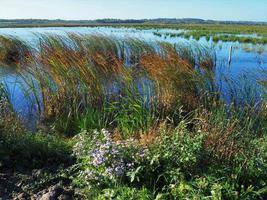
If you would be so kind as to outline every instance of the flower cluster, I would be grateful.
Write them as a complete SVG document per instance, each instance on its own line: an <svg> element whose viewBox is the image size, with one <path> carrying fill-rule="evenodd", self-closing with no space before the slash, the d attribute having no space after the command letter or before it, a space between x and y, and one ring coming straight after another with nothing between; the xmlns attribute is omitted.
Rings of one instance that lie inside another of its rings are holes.
<svg viewBox="0 0 267 200"><path fill-rule="evenodd" d="M106 130L103 129L101 132L103 136L102 140L100 140L100 141L96 139L98 137L95 137L95 146L91 151L91 164L96 167L104 167L105 169L105 174L113 178L113 176L121 177L125 174L126 166L127 166L123 158L123 153L118 145L114 142L112 140L111 134Z"/></svg>
<svg viewBox="0 0 267 200"><path fill-rule="evenodd" d="M123 141L113 141L112 136L110 132L102 128L101 132L94 132L91 138L85 137L86 131L82 133L78 137L78 141L74 148L75 150L74 152L76 156L83 159L86 170L83 171L83 174L87 181L97 181L101 179L117 180L122 178L126 176L127 172L131 172L136 168L139 161L142 160L145 155L145 149L141 148L140 147L135 140L132 139Z"/></svg>

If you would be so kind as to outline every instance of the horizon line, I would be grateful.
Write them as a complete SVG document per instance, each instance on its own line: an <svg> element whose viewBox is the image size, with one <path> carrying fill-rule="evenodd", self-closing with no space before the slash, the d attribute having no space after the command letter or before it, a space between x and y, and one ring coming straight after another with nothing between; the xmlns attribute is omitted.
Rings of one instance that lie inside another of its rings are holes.
<svg viewBox="0 0 267 200"><path fill-rule="evenodd" d="M107 20L119 20L123 21L128 20L137 20L135 21L142 20L155 20L164 19L181 20L185 20L189 19L194 20L213 21L218 22L254 22L263 23L267 23L267 21L251 20L222 20L212 19L196 18L192 18L188 17L184 18L174 18L176 17L171 18L167 17L168 18L163 17L160 17L156 18L104 18L86 19L71 19L55 18L51 19L47 18L0 18L0 20L42 20L53 21L57 20L64 21L88 21Z"/></svg>

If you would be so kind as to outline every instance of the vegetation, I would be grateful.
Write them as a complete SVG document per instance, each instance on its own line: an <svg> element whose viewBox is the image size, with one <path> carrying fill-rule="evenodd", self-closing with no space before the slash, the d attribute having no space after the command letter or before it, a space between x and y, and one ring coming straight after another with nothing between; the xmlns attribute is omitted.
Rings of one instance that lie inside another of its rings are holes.
<svg viewBox="0 0 267 200"><path fill-rule="evenodd" d="M172 29L181 29L193 31L198 31L207 33L220 34L257 34L260 36L266 36L267 31L266 30L266 26L264 25L226 25L220 24L168 24L148 24L146 25L132 25L132 27L134 27L144 29L152 29L150 28L157 29L167 28Z"/></svg>
<svg viewBox="0 0 267 200"><path fill-rule="evenodd" d="M0 36L0 63L2 64L11 65L15 65L21 62L25 62L31 55L30 47L24 42L19 40L15 38L10 38L2 36Z"/></svg>
<svg viewBox="0 0 267 200"><path fill-rule="evenodd" d="M267 43L266 37L267 37L266 25L254 25L234 24L236 25L230 24L215 24L217 23L209 24L187 23L185 24L137 24L111 25L117 27L130 27L140 29L152 29L159 30L165 28L165 29L184 30L183 32L175 34L173 33L169 33L163 34L164 36L189 38L192 37L198 41L201 37L206 37L208 41L210 38L215 42L221 41L228 42L235 42L237 41L241 43L263 44ZM163 35L155 31L155 35L161 36Z"/></svg>
<svg viewBox="0 0 267 200"><path fill-rule="evenodd" d="M261 44L267 44L267 39L266 37L262 37L244 36L238 36L234 34L225 34L211 33L204 31L187 31L189 32L176 33L178 34L172 33L166 33L162 34L157 32L154 32L153 34L160 37L164 36L167 37L167 36L172 37L182 37L188 39L192 37L193 38L197 40L204 38L207 40L211 40L215 42L220 42L218 41L227 42L238 42L242 43Z"/></svg>
<svg viewBox="0 0 267 200"><path fill-rule="evenodd" d="M11 45L13 51L0 51L0 58L9 57L7 52L16 52L15 60L25 93L34 97L33 104L39 109L38 124L35 130L26 130L14 110L5 85L1 84L0 95L0 155L1 169L23 166L28 170L41 167L48 168L52 166L57 169L47 183L55 181L55 177L63 184L68 180L75 191L75 198L80 199L265 199L267 195L267 179L266 148L267 118L266 98L256 104L253 97L238 103L234 98L232 104L227 105L220 98L220 89L214 81L215 55L212 49L200 46L182 45L173 46L167 43L149 43L136 39L119 39L96 35L81 35L71 34L67 36L40 36L40 45L36 50L23 44L18 50L16 45ZM5 37L1 42L9 41L13 44L18 44L18 40ZM262 96L266 95L266 84L262 80ZM6 58L0 61L6 63ZM24 58L22 63L20 58Z"/></svg>
<svg viewBox="0 0 267 200"><path fill-rule="evenodd" d="M99 26L117 27L121 28L124 27L128 28L145 29L153 29L158 30L163 29L186 30L183 32L178 34L174 34L170 33L164 34L165 36L191 38L192 37L198 41L201 37L206 37L208 40L211 39L215 42L221 41L226 42L238 42L242 43L263 44L267 44L267 24L264 22L243 22L219 21L196 19L166 19L151 19L137 20L131 19L127 20L111 19L87 20L39 20L35 19L15 20L0 20L0 27L4 28L9 27L17 28L28 27L101 27ZM161 34L155 31L155 35L161 36Z"/></svg>

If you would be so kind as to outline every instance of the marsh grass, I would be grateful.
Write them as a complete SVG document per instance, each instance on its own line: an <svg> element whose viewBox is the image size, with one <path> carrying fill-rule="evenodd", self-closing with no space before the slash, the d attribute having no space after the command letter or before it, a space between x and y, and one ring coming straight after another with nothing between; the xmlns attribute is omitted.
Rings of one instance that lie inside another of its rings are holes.
<svg viewBox="0 0 267 200"><path fill-rule="evenodd" d="M149 132L152 127L157 127L160 123L168 121L175 127L180 121L180 108L185 116L199 108L214 109L214 105L223 104L220 99L220 89L215 82L214 72L216 65L216 56L213 49L196 45L173 45L166 43L148 43L141 40L131 38L119 39L102 35L84 35L70 34L66 36L50 35L41 35L38 49L29 48L31 57L28 63L20 66L21 75L27 87L27 93L32 93L38 108L41 122L51 127L56 131L70 135L74 135L82 129L99 129L106 127L121 133L122 137L129 137L136 133L139 138L141 133ZM249 105L244 105L249 108L249 106L257 103L257 99L253 99L253 93L248 92L254 90L246 88L241 92L248 93ZM240 91L234 91L235 87L231 80L226 78L227 83L231 90L229 95L234 97L240 95ZM232 97L231 101L236 106L242 104ZM16 40L10 43L20 43Z"/></svg>
<svg viewBox="0 0 267 200"><path fill-rule="evenodd" d="M187 30L181 33L175 34L170 33L162 34L155 32L154 31L154 35L162 37L162 36L167 37L167 36L174 37L183 37L187 39L191 37L198 40L202 37L206 37L206 40L210 40L211 37L215 43L219 41L219 40L229 42L235 42L237 41L241 43L265 44L266 44L267 31L266 30L266 25L261 25L257 26L253 25L239 25L207 24L142 24L136 25L119 25L113 27L129 27L136 28L141 30L146 29L157 29L155 30L164 29ZM246 36L245 35L246 34L253 34L258 37ZM243 36L235 36L238 34L244 34Z"/></svg>
<svg viewBox="0 0 267 200"><path fill-rule="evenodd" d="M242 51L243 50L246 52L257 52L259 54L264 54L262 53L266 52L266 47L261 45L253 45L253 46L246 44L245 43L242 47Z"/></svg>
<svg viewBox="0 0 267 200"><path fill-rule="evenodd" d="M195 115L199 118L204 117L203 121L211 127L202 128L213 135L209 137L212 144L216 146L216 141L224 140L221 146L226 147L226 141L237 133L246 135L252 132L261 135L264 130L264 102L259 106L258 100L254 99L253 88L245 88L241 91L235 91L235 84L229 79L225 79L230 88L229 96L233 95L231 108L225 106L220 97L220 89L215 83L214 72L216 65L216 56L213 50L205 47L181 45L173 45L166 43L147 43L141 40L130 38L120 39L98 35L83 35L69 34L68 36L48 35L40 36L39 49L26 48L31 56L30 61L19 66L21 76L26 86L25 91L33 94L35 103L38 108L41 121L39 123L51 127L54 131L73 136L81 130L109 128L119 135L119 138L135 137L140 138L161 124L167 122L173 127L177 126L182 119L181 115L192 119ZM249 100L243 103L233 97L241 95ZM223 128L222 133L229 132L229 136L220 136L218 129ZM12 41L9 37L10 43L21 44L19 40ZM246 108L242 112L241 105ZM227 157L229 153L221 153ZM13 51L17 51L16 44ZM223 127L217 127L221 123ZM208 117L213 116L214 120ZM232 124L227 124L229 120ZM195 128L194 123L191 128Z"/></svg>
<svg viewBox="0 0 267 200"><path fill-rule="evenodd" d="M0 134L4 134L5 130L10 129L10 131L19 131L23 130L22 126L23 128L21 121L20 123L16 114L13 109L12 102L11 104L10 96L5 84L1 82L0 83Z"/></svg>
<svg viewBox="0 0 267 200"><path fill-rule="evenodd" d="M40 38L40 48L37 52L33 52L34 57L32 62L26 68L27 75L23 77L26 83L33 89L32 82L38 82L42 99L38 100L39 111L43 111L41 117L44 121L53 123L53 127L57 130L72 135L82 128L100 128L104 126L119 130L124 136L132 134L139 129L144 131L154 124L167 118L175 122L177 108L183 106L187 113L195 108L201 95L197 87L194 77L198 72L197 68L207 72L212 71L214 64L212 55L207 48L193 48L183 45L174 47L166 43L156 43L150 44L137 39L125 39L121 40L104 36L71 34L67 36L45 35ZM39 96L38 92L33 90L37 100Z"/></svg>
<svg viewBox="0 0 267 200"><path fill-rule="evenodd" d="M197 31L193 30L191 31L184 32L178 33L163 33L153 32L154 35L160 37L167 37L176 38L176 37L188 39L193 38L191 39L200 40L201 38L205 38L207 42L208 41L211 40L216 43L220 41L225 42L237 42L247 44L255 44L253 45L260 44L265 45L267 42L266 36L264 37L241 36L238 36L234 34L222 33L220 34L215 32L203 31Z"/></svg>
<svg viewBox="0 0 267 200"><path fill-rule="evenodd" d="M25 63L31 60L32 56L32 52L30 46L23 41L19 39L9 36L0 36L0 63L4 65L9 65L9 66L21 64Z"/></svg>

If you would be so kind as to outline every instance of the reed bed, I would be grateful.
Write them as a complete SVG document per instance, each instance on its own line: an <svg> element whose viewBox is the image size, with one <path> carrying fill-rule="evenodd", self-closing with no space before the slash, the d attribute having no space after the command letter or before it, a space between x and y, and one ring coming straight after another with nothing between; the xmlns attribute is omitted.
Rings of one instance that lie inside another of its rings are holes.
<svg viewBox="0 0 267 200"><path fill-rule="evenodd" d="M136 39L119 39L102 36L69 34L68 36L46 35L41 36L39 48L35 50L31 49L31 61L19 66L21 75L35 97L42 121L54 124L56 129L71 134L81 128L96 128L107 127L116 128L123 132L133 132L140 128L144 130L167 118L174 119L178 108L183 106L186 113L196 108L201 96L195 78L200 68L208 73L212 72L214 65L212 54L205 48L193 48L183 45L174 47L165 43L149 43ZM20 54L25 55L22 50Z"/></svg>
<svg viewBox="0 0 267 200"><path fill-rule="evenodd" d="M65 36L53 35L40 35L38 47L32 48L20 40L8 37L2 40L12 44L12 52L17 52L17 58L24 58L24 62L19 63L17 69L22 79L26 93L33 96L33 103L39 109L39 124L51 125L55 130L62 133L73 135L83 129L100 129L106 127L118 132L121 137L127 137L137 133L138 138L142 132L147 132L162 123L166 121L174 127L181 121L180 115L189 116L198 109L214 109L214 105L221 107L224 103L220 98L220 89L216 83L214 75L216 64L216 56L214 50L203 46L188 44L173 45L161 42L147 42L133 38L120 39L103 35L87 35L69 34ZM253 108L256 100L251 98L251 102L244 106ZM232 99L237 109L242 104ZM229 85L235 88L233 83L227 79ZM238 91L232 91L234 96L238 95ZM21 47L17 50L19 43Z"/></svg>

